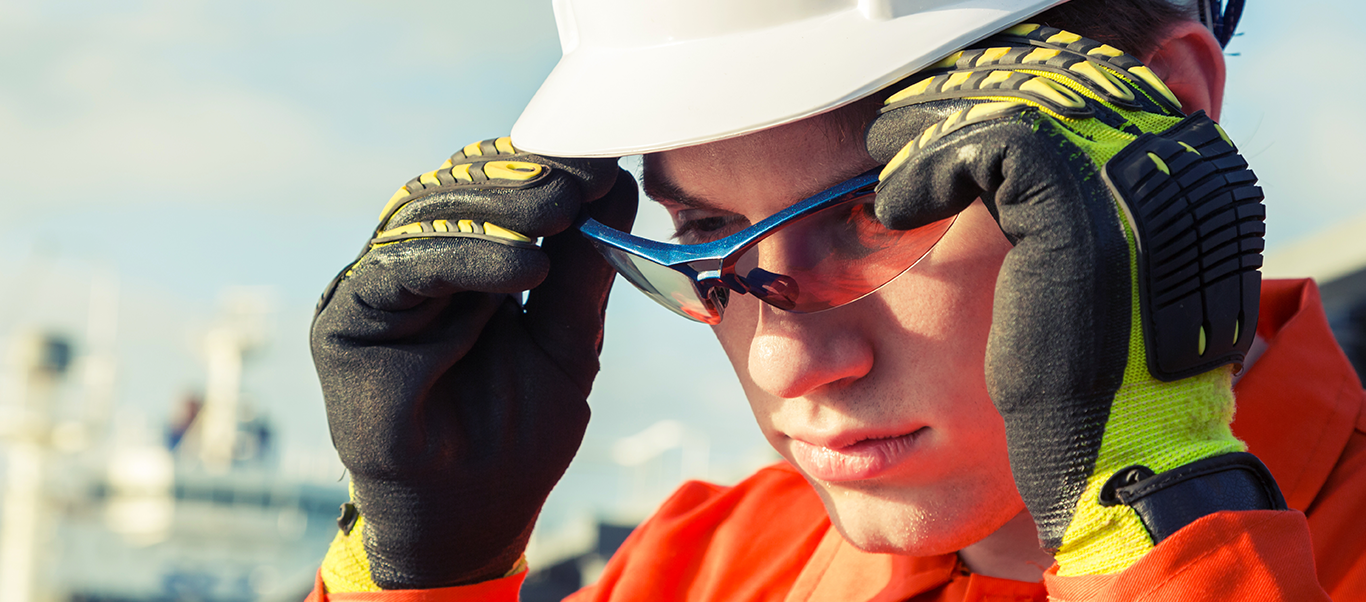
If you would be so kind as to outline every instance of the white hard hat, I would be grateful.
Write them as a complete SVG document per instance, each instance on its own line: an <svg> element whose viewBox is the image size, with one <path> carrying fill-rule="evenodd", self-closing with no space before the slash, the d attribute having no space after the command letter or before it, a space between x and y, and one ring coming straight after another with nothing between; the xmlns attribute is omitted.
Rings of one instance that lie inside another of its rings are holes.
<svg viewBox="0 0 1366 602"><path fill-rule="evenodd" d="M564 55L512 128L511 139L521 149L554 156L617 157L705 143L794 121L852 102L925 67L964 46L1006 28L1065 0L552 0Z"/></svg>

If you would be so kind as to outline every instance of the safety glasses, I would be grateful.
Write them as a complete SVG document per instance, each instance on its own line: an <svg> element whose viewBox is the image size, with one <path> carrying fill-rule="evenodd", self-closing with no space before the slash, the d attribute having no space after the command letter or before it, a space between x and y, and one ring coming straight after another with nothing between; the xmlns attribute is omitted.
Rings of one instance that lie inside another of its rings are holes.
<svg viewBox="0 0 1366 602"><path fill-rule="evenodd" d="M790 206L756 224L719 239L697 244L669 244L641 238L606 226L584 215L575 224L625 279L660 304L684 317L709 324L719 324L731 292L751 295L779 309L799 313L819 312L853 302L879 289L920 261L943 236L956 218L951 217L911 230L891 230L879 223L873 213L878 169L845 181Z"/></svg>

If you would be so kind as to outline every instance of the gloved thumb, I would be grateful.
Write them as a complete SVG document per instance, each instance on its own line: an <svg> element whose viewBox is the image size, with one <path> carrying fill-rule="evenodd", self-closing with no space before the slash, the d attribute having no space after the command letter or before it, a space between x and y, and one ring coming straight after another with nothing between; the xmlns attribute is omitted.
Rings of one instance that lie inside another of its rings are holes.
<svg viewBox="0 0 1366 602"><path fill-rule="evenodd" d="M598 367L598 353L601 347L602 325L609 290L615 272L591 243L574 228L545 238L542 246L551 260L549 274L541 284L529 292L525 307L527 325L533 338L549 356L569 374L586 376L580 384L586 395ZM586 210L595 219L614 228L628 232L634 220L638 199L636 182L628 172L618 169L616 181L603 197L585 205Z"/></svg>

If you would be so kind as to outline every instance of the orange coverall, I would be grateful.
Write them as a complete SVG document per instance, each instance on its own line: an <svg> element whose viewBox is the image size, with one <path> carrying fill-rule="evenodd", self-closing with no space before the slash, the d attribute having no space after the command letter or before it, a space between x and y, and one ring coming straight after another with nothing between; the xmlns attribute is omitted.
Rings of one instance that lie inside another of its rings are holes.
<svg viewBox="0 0 1366 602"><path fill-rule="evenodd" d="M1329 331L1315 284L1308 280L1264 282L1258 333L1270 345L1235 386L1238 412L1232 429L1270 469L1282 489L1291 511L1224 512L1204 517L1170 537L1124 572L1110 576L1057 577L1052 567L1040 584L970 574L953 553L929 558L864 553L851 546L833 528L817 496L801 476L787 464L771 465L731 488L693 481L684 485L615 553L598 582L568 598L574 602L644 600L898 601L937 602L1078 600L1127 602L1141 600L1311 600L1366 601L1366 419L1361 382ZM327 595L320 578L307 602L452 602L458 600L514 600L525 573L464 587Z"/></svg>

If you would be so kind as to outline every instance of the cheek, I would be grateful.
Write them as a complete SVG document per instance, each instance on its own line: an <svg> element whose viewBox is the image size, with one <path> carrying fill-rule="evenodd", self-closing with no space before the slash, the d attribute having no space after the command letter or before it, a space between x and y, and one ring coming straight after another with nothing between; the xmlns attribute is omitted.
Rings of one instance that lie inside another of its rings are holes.
<svg viewBox="0 0 1366 602"><path fill-rule="evenodd" d="M750 296L732 294L721 324L712 326L713 331L734 369L761 430L767 439L776 446L779 437L772 427L772 413L779 409L781 400L768 394L755 384L749 369L750 351L755 337L758 318L762 303Z"/></svg>
<svg viewBox="0 0 1366 602"><path fill-rule="evenodd" d="M884 305L889 321L876 330L883 334L879 347L882 363L893 365L903 381L918 380L921 384L936 383L938 390L967 389L985 396L983 362L992 319L994 290L999 269L1011 246L979 200L965 210L942 240L924 260L868 300Z"/></svg>

